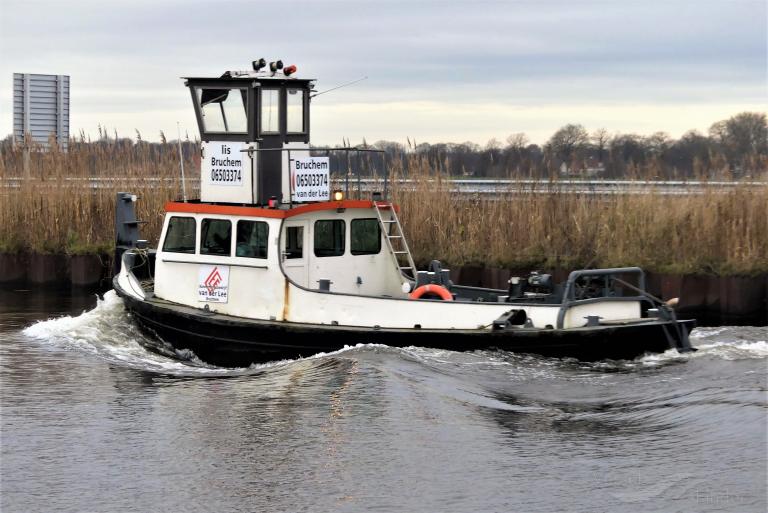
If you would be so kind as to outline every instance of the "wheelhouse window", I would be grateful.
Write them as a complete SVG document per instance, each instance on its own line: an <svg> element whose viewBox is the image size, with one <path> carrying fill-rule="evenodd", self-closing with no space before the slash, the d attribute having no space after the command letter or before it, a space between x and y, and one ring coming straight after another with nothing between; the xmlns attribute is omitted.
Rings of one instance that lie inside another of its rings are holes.
<svg viewBox="0 0 768 513"><path fill-rule="evenodd" d="M286 230L285 259L299 259L303 258L303 226L293 226L285 228Z"/></svg>
<svg viewBox="0 0 768 513"><path fill-rule="evenodd" d="M163 246L163 251L168 252L185 253L194 254L196 245L196 222L194 218L190 217L177 217L175 216L170 218Z"/></svg>
<svg viewBox="0 0 768 513"><path fill-rule="evenodd" d="M236 255L238 257L260 258L264 259L267 258L267 245L268 241L269 227L266 222L241 220L237 222Z"/></svg>
<svg viewBox="0 0 768 513"><path fill-rule="evenodd" d="M345 222L342 220L320 220L315 222L314 229L314 254L318 257L325 257L340 256L344 254L345 248Z"/></svg>
<svg viewBox="0 0 768 513"><path fill-rule="evenodd" d="M302 89L287 88L287 133L305 133L306 131L304 121L304 99L305 91Z"/></svg>
<svg viewBox="0 0 768 513"><path fill-rule="evenodd" d="M381 237L380 226L378 220L373 218L369 219L353 219L351 222L351 235L350 233L351 245L350 250L352 255L363 255L378 254L381 249Z"/></svg>
<svg viewBox="0 0 768 513"><path fill-rule="evenodd" d="M280 90L264 88L260 90L261 103L260 128L260 133L279 133L280 129Z"/></svg>
<svg viewBox="0 0 768 513"><path fill-rule="evenodd" d="M212 255L231 256L231 221L222 219L203 219L201 225L201 239L200 254L207 255Z"/></svg>
<svg viewBox="0 0 768 513"><path fill-rule="evenodd" d="M201 87L196 89L198 102L203 125L203 130L207 132L230 133L247 133L247 90L238 88L205 88Z"/></svg>

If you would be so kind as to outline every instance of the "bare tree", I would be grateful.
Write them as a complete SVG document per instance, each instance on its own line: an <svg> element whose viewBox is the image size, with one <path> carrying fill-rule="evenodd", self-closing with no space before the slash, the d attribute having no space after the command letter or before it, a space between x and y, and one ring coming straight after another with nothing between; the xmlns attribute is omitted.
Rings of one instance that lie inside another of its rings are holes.
<svg viewBox="0 0 768 513"><path fill-rule="evenodd" d="M749 155L764 155L768 154L768 124L765 113L743 112L732 117L725 121L725 130L723 136L723 142L728 149L734 154L743 157Z"/></svg>
<svg viewBox="0 0 768 513"><path fill-rule="evenodd" d="M497 138L492 138L486 143L485 150L488 151L495 151L500 150L502 146L500 142Z"/></svg>
<svg viewBox="0 0 768 513"><path fill-rule="evenodd" d="M563 162L569 163L576 155L587 147L589 143L589 135L585 128L579 124L568 124L557 131L547 143L547 150Z"/></svg>
<svg viewBox="0 0 768 513"><path fill-rule="evenodd" d="M645 138L645 143L649 152L656 156L663 154L669 148L672 143L671 137L665 132L659 131Z"/></svg>
<svg viewBox="0 0 768 513"><path fill-rule="evenodd" d="M519 153L523 151L527 146L529 142L528 138L525 133L519 132L521 133L514 133L507 137L506 141L509 148Z"/></svg>
<svg viewBox="0 0 768 513"><path fill-rule="evenodd" d="M606 152L610 138L608 130L604 128L600 128L593 132L591 139L598 153L598 160L601 164L604 160L605 152Z"/></svg>

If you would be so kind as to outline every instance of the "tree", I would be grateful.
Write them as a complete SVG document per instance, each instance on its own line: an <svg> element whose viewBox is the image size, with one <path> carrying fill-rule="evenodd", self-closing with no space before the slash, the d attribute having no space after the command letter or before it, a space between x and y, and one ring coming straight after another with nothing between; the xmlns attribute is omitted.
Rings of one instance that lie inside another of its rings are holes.
<svg viewBox="0 0 768 513"><path fill-rule="evenodd" d="M568 124L558 130L547 143L547 150L553 155L563 162L569 163L576 155L587 147L589 142L589 135L585 128L579 124Z"/></svg>
<svg viewBox="0 0 768 513"><path fill-rule="evenodd" d="M709 129L710 137L722 145L729 157L733 160L739 161L751 155L768 155L768 123L765 113L743 112L725 120L714 123Z"/></svg>
<svg viewBox="0 0 768 513"><path fill-rule="evenodd" d="M624 163L631 161L637 164L645 161L646 152L646 148L642 137L635 134L621 134L614 137L610 144L612 154L614 158L619 157Z"/></svg>
<svg viewBox="0 0 768 513"><path fill-rule="evenodd" d="M519 132L521 133L514 133L507 137L506 141L509 148L519 153L523 151L529 143L528 138L525 133Z"/></svg>
<svg viewBox="0 0 768 513"><path fill-rule="evenodd" d="M665 132L659 131L645 138L645 145L650 153L656 156L663 154L670 146L672 142L671 136Z"/></svg>
<svg viewBox="0 0 768 513"><path fill-rule="evenodd" d="M593 132L591 139L598 153L598 162L602 163L604 160L605 153L607 149L609 140L610 138L608 130L604 128L601 128Z"/></svg>
<svg viewBox="0 0 768 513"><path fill-rule="evenodd" d="M690 130L683 135L679 140L673 143L665 154L664 161L666 164L678 169L683 170L690 174L695 174L695 168L702 168L709 164L709 157L712 153L713 147L713 141L695 130Z"/></svg>

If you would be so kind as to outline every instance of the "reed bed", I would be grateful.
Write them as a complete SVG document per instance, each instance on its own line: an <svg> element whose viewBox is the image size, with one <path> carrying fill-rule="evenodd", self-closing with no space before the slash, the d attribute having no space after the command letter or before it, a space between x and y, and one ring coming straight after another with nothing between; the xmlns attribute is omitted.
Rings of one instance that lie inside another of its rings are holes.
<svg viewBox="0 0 768 513"><path fill-rule="evenodd" d="M0 158L0 251L79 254L90 253L108 253L113 250L115 233L114 218L115 194L120 191L132 192L140 197L137 216L146 222L141 228L143 235L156 242L162 224L164 202L181 197L181 182L179 178L179 154L177 145L134 144L129 141L110 141L94 143L79 143L72 141L67 152L54 148L50 151L32 151L29 160L28 171L25 172L23 148L4 146ZM184 149L186 169L199 169L199 162L194 162L194 144L186 143ZM88 181L92 178L109 178L108 185L95 188Z"/></svg>
<svg viewBox="0 0 768 513"><path fill-rule="evenodd" d="M768 187L743 185L722 192L713 188L702 194L666 196L652 190L647 194L601 196L570 194L559 189L557 180L509 195L481 196L460 195L450 191L441 177L426 162L411 161L407 170L397 164L392 167L392 199L401 206L401 216L415 260L421 265L436 257L449 266L480 265L513 268L562 268L637 265L651 271L732 275L747 275L768 272ZM3 146L0 167L0 252L84 253L110 252L114 243L114 200L117 191L129 191L140 195L138 218L147 221L141 232L154 245L159 237L164 202L181 197L178 147L174 144L154 145L115 142L71 144L69 151L32 152L28 179L14 180L24 175L22 149ZM200 172L195 143L184 144L186 176L197 178ZM109 186L94 188L83 185L89 177L112 177ZM396 178L405 174L416 182L407 189L396 186Z"/></svg>
<svg viewBox="0 0 768 513"><path fill-rule="evenodd" d="M768 271L768 187L743 185L724 192L710 187L702 194L668 196L652 189L648 194L598 195L582 195L563 192L555 179L542 187L533 186L525 191L499 196L478 195L471 197L450 192L440 176L426 167L417 172L410 170L409 177L418 179L415 190L401 191L394 187L394 199L402 208L402 218L415 260L423 264L436 257L451 266L466 265L495 266L516 269L537 268L541 269L639 266L651 271L677 273L701 273L727 275L749 275Z"/></svg>

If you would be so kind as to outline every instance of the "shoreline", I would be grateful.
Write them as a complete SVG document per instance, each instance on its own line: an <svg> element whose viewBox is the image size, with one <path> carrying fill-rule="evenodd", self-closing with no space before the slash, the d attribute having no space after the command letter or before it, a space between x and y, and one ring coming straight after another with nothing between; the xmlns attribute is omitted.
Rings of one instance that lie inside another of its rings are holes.
<svg viewBox="0 0 768 513"><path fill-rule="evenodd" d="M677 311L681 318L696 318L701 325L768 325L768 272L749 276L730 275L724 276L698 274L645 272L648 292L664 299L679 297L680 301ZM0 284L4 287L28 287L84 290L103 293L111 288L112 255L103 253L70 255L34 253L0 253ZM509 276L524 275L533 269L510 269L466 265L450 269L450 275L453 282L460 285L502 289L506 289ZM543 272L551 273L556 283L564 281L572 269L538 269Z"/></svg>

